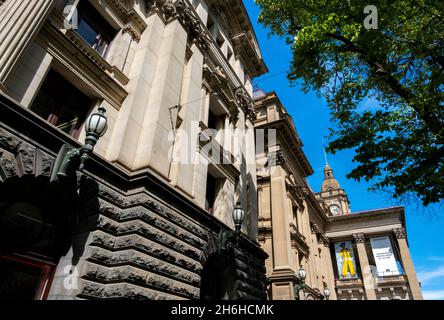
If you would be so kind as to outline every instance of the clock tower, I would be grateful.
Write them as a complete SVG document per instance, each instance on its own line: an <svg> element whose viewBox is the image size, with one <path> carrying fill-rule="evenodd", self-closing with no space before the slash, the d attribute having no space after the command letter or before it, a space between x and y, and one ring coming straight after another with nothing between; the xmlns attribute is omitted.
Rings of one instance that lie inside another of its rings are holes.
<svg viewBox="0 0 444 320"><path fill-rule="evenodd" d="M349 201L346 193L340 186L337 180L334 178L333 171L328 163L327 163L324 169L324 180L322 184L321 191L322 192L316 193L317 200L326 204L329 210L329 215L333 216L349 214L350 210Z"/></svg>

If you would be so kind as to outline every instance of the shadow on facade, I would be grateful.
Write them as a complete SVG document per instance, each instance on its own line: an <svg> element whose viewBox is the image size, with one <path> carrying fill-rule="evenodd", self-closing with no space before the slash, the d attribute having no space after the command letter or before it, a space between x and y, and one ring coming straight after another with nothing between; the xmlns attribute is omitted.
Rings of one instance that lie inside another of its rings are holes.
<svg viewBox="0 0 444 320"><path fill-rule="evenodd" d="M204 265L201 276L200 299L205 300L237 300L240 298L237 292L237 271L235 259L232 250L228 251L216 252L210 255Z"/></svg>
<svg viewBox="0 0 444 320"><path fill-rule="evenodd" d="M61 257L67 255L72 245L72 254L69 254L73 267L77 264L83 252L89 232L85 232L97 221L99 204L97 197L98 187L96 182L85 177L59 182L50 182L48 176L25 175L21 177L16 176L8 179L0 184L0 299L42 299L47 297L49 285L54 275L57 264ZM82 245L73 245L73 237Z"/></svg>

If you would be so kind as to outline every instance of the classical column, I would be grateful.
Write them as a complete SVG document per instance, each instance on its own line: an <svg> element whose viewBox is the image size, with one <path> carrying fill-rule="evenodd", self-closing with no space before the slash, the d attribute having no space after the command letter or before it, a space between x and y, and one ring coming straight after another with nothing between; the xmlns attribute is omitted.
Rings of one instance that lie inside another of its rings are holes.
<svg viewBox="0 0 444 320"><path fill-rule="evenodd" d="M368 300L376 300L376 294L374 289L368 285L369 281L364 281L369 277L373 277L369 264L368 258L365 247L365 237L363 233L358 233L353 235L356 242L357 246L358 255L362 274L362 278L367 299ZM374 282L369 282L372 283Z"/></svg>
<svg viewBox="0 0 444 320"><path fill-rule="evenodd" d="M55 0L7 0L0 6L0 90L5 91L5 81L19 58L35 35L40 29L41 25L43 24L52 8Z"/></svg>
<svg viewBox="0 0 444 320"><path fill-rule="evenodd" d="M421 290L418 279L417 279L414 267L409 250L408 244L406 238L406 233L404 228L398 228L393 230L394 233L397 239L398 244L400 251L402 262L412 294L413 300L422 300L423 298Z"/></svg>

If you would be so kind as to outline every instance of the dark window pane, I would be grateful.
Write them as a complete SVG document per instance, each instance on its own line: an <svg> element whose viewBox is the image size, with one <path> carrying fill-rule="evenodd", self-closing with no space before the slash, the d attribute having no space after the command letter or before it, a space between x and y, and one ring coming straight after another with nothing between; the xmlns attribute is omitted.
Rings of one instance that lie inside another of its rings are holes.
<svg viewBox="0 0 444 320"><path fill-rule="evenodd" d="M206 199L206 209L211 213L213 213L213 208L215 200L216 194L216 179L209 174L207 176Z"/></svg>
<svg viewBox="0 0 444 320"><path fill-rule="evenodd" d="M47 275L46 271L44 267L18 260L0 256L0 300L31 300L40 298L41 290Z"/></svg>
<svg viewBox="0 0 444 320"><path fill-rule="evenodd" d="M82 38L95 50L102 56L106 56L108 47L115 36L117 32L95 8L87 1L80 1L77 7L79 20L78 23L78 27L77 31Z"/></svg>
<svg viewBox="0 0 444 320"><path fill-rule="evenodd" d="M95 42L98 35L98 33L84 20L80 20L79 22L77 31L87 43L93 46Z"/></svg>
<svg viewBox="0 0 444 320"><path fill-rule="evenodd" d="M75 130L79 129L87 114L92 104L92 100L75 87L54 70L50 70L31 106L31 110L58 127L65 132L69 134L73 134Z"/></svg>

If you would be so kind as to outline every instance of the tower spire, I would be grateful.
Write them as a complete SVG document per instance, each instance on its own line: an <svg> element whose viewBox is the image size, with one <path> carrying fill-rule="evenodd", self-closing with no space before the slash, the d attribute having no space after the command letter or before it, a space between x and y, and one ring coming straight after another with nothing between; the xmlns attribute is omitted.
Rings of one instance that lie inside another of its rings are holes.
<svg viewBox="0 0 444 320"><path fill-rule="evenodd" d="M325 160L325 164L328 165L328 162L326 150L324 142L324 140L322 137L322 143L324 155Z"/></svg>

